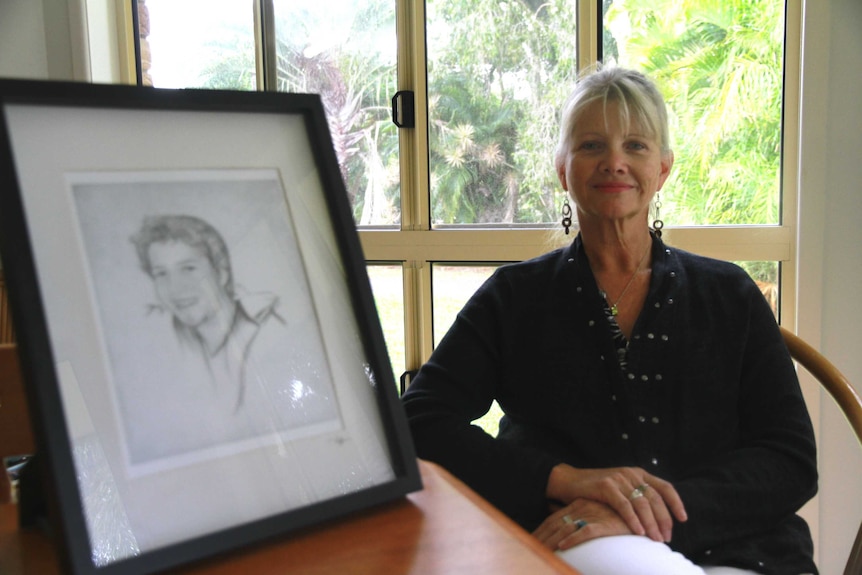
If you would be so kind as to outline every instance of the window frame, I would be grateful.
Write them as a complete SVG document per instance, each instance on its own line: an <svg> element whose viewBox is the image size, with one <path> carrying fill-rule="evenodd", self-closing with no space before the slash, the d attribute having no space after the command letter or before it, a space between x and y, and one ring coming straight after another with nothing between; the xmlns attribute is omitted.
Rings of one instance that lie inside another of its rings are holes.
<svg viewBox="0 0 862 575"><path fill-rule="evenodd" d="M548 227L523 228L431 226L427 80L424 1L395 0L398 54L397 89L414 91L416 128L399 128L399 160L401 171L401 221L398 229L358 228L367 264L402 265L404 305L405 370L415 370L425 362L433 351L432 294L431 268L433 263L496 263L522 260L537 256L553 248ZM792 330L796 325L799 164L802 16L802 0L785 0L784 90L782 104L781 223L776 225L677 227L666 221L664 240L671 245L704 255L732 261L779 261L780 322ZM577 0L578 66L582 69L595 63L600 52L601 0ZM255 19L259 89L275 89L267 83L266 63L274 61L275 50L272 0L255 0ZM129 13L121 15L131 27L132 3L127 3Z"/></svg>
<svg viewBox="0 0 862 575"><path fill-rule="evenodd" d="M400 231L360 229L359 234L368 262L403 263L405 326L405 370L416 369L427 360L433 350L431 268L433 263L463 262L486 263L524 260L549 250L548 229L475 229L433 228L430 223L430 201L428 155L427 119L426 57L424 31L424 3L399 0L397 27L399 39L399 89L415 91L417 129L400 129L402 180L402 220ZM665 241L682 249L708 256L733 261L779 261L780 307L781 324L794 328L796 315L796 239L797 235L799 106L800 92L801 0L785 0L785 38L781 181L781 223L776 225L688 227L665 226ZM578 61L581 69L596 62L599 55L601 0L578 0Z"/></svg>

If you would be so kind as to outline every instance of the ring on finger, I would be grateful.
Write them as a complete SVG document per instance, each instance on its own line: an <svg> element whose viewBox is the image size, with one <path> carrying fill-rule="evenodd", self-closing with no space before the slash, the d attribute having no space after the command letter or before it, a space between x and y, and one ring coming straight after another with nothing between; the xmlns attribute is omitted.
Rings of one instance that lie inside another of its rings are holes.
<svg viewBox="0 0 862 575"><path fill-rule="evenodd" d="M629 496L629 500L634 500L638 498L643 497L649 485L645 483L640 485L633 490Z"/></svg>
<svg viewBox="0 0 862 575"><path fill-rule="evenodd" d="M586 526L588 522L582 519L573 520L570 515L564 515L562 518L563 523L569 525L575 525L575 531L579 530Z"/></svg>
<svg viewBox="0 0 862 575"><path fill-rule="evenodd" d="M577 519L574 523L576 527L576 531L580 530L588 525L588 522L582 519Z"/></svg>

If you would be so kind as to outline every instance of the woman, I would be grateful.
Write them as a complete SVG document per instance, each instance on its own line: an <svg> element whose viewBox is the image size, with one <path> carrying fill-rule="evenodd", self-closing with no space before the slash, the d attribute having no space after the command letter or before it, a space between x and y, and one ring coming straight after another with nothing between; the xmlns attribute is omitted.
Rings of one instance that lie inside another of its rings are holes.
<svg viewBox="0 0 862 575"><path fill-rule="evenodd" d="M500 268L473 296L403 397L419 456L442 464L585 574L816 573L808 527L795 513L817 491L814 435L792 363L771 311L754 282L737 266L668 247L648 226L649 205L666 180L673 165L664 102L653 84L638 72L609 67L582 78L565 106L555 164L560 183L575 206L581 232L570 246L529 261ZM469 423L486 412L495 398L505 413L496 439Z"/></svg>

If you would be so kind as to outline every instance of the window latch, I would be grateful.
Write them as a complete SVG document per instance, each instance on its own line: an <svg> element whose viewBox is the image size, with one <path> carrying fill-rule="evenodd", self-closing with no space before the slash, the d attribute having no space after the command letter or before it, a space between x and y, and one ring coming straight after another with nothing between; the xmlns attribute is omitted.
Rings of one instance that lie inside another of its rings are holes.
<svg viewBox="0 0 862 575"><path fill-rule="evenodd" d="M400 379L400 394L403 395L412 380L418 373L418 369L414 369L412 370L408 370L401 374Z"/></svg>
<svg viewBox="0 0 862 575"><path fill-rule="evenodd" d="M395 93L391 100L392 114L392 120L395 125L400 128L411 128L415 127L414 91L402 90Z"/></svg>

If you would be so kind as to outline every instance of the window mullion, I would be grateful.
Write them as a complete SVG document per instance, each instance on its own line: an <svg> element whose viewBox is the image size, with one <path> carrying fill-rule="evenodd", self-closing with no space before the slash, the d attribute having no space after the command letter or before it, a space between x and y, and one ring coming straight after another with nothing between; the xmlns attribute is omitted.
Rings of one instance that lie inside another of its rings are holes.
<svg viewBox="0 0 862 575"><path fill-rule="evenodd" d="M427 77L425 33L425 2L414 2L410 0L400 0L397 5L396 26L398 41L398 89L414 91L415 128L399 128L400 142L401 197L401 230L426 230L430 228L430 196L428 188L428 154Z"/></svg>
<svg viewBox="0 0 862 575"><path fill-rule="evenodd" d="M413 261L403 262L403 283L405 326L405 363L407 370L418 369L430 356L433 346L433 336L431 274L430 262L425 261Z"/></svg>
<svg viewBox="0 0 862 575"><path fill-rule="evenodd" d="M595 64L598 59L598 47L601 40L599 36L599 20L601 16L601 0L577 0L577 10L578 18L576 30L577 38L577 55L578 69L582 70Z"/></svg>
<svg viewBox="0 0 862 575"><path fill-rule="evenodd" d="M401 225L399 234L430 230L430 205L428 153L427 74L425 36L425 3L408 0L398 0L396 11L396 26L398 46L398 89L414 91L415 128L399 128L399 158L401 178ZM430 263L421 256L421 249L407 241L398 241L403 248L398 250L397 259L403 261L403 278L405 353L405 363L408 370L417 369L430 355L433 345L432 310ZM377 232L389 235L393 232Z"/></svg>
<svg viewBox="0 0 862 575"><path fill-rule="evenodd" d="M256 0L253 5L254 11L255 55L257 89L261 91L277 91L277 62L275 24L275 13L273 0Z"/></svg>
<svg viewBox="0 0 862 575"><path fill-rule="evenodd" d="M781 287L780 294L781 324L795 331L797 323L797 283L798 257L797 240L799 236L799 197L800 193L799 150L801 116L800 109L802 14L803 10L801 0L788 0L785 7L784 83L782 101L782 110L781 211L781 223L792 230L788 241L791 254L789 265L781 265Z"/></svg>

